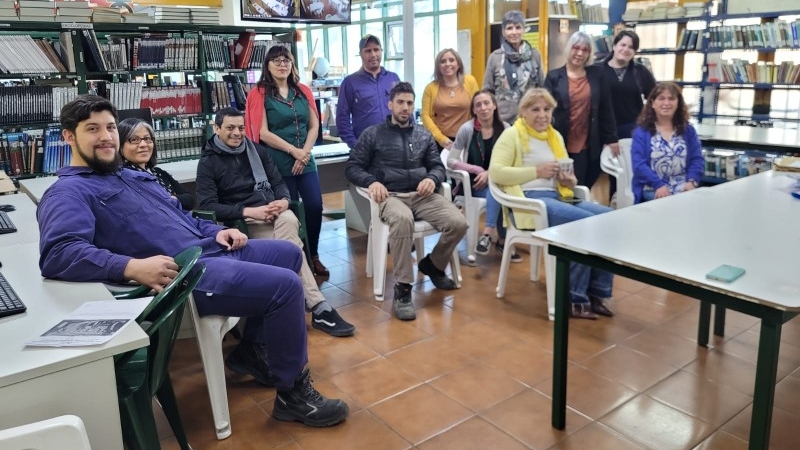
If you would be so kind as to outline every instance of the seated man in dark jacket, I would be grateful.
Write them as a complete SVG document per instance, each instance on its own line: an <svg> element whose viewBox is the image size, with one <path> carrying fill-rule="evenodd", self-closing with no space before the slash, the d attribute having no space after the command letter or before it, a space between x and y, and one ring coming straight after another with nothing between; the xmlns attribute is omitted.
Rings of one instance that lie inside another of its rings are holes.
<svg viewBox="0 0 800 450"><path fill-rule="evenodd" d="M250 240L236 229L227 229L210 221L195 219L148 173L121 168L116 108L105 98L85 94L66 104L61 111L62 136L71 148L71 165L58 170L58 179L44 194L37 210L40 233L40 267L42 276L75 282L98 281L122 282L132 280L160 291L176 277L178 268L172 257L190 246L202 247L200 262L208 268L192 293L200 316L213 315L248 317L242 340L234 351L240 368L255 376L258 382L278 388L272 413L277 420L299 421L312 426L328 426L344 421L350 409L343 401L323 398L311 385L307 363L307 340L302 288L297 272L302 262L302 252L294 244L277 240Z"/></svg>
<svg viewBox="0 0 800 450"><path fill-rule="evenodd" d="M197 170L196 186L199 208L214 211L218 220L250 219L267 224L274 228L271 238L290 241L302 249L302 243L298 236L299 220L289 208L290 193L286 184L264 148L253 144L244 134L244 114L234 108L225 108L216 113L214 127L215 135L206 142ZM321 293L310 268L303 257L300 275L303 285L307 309L312 312L312 326L333 336L342 337L354 334L354 326L345 321L327 302Z"/></svg>
<svg viewBox="0 0 800 450"><path fill-rule="evenodd" d="M413 116L415 95L412 86L406 82L400 82L391 89L389 97L390 116L383 122L367 128L361 135L351 152L346 168L347 179L357 186L368 188L371 198L381 204L381 218L390 228L389 245L393 260L395 284L393 308L396 316L402 320L414 320L416 316L411 297L411 284L414 280L411 252L415 219L427 221L442 233L434 250L418 263L419 271L430 277L437 288L448 290L457 288L455 282L446 276L444 271L456 246L465 234L467 227L466 219L451 202L435 192L437 188L446 178L445 170L433 137L426 129L414 123Z"/></svg>

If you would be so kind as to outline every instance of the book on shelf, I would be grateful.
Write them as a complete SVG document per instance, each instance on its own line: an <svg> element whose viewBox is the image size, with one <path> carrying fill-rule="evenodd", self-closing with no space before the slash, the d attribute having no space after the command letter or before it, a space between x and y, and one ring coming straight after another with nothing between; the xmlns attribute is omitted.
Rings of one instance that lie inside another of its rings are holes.
<svg viewBox="0 0 800 450"><path fill-rule="evenodd" d="M798 38L800 26L800 19L793 21L786 21L782 20L752 25L724 25L710 28L709 48L719 49L740 48L761 48L800 47L800 42Z"/></svg>
<svg viewBox="0 0 800 450"><path fill-rule="evenodd" d="M53 120L54 87L47 85L27 85L25 86L6 86L0 87L0 126L9 126L24 125L30 123L45 123Z"/></svg>
<svg viewBox="0 0 800 450"><path fill-rule="evenodd" d="M235 45L235 68L242 69L247 68L249 65L250 59L253 53L253 49L255 42L255 32L243 32L240 33Z"/></svg>
<svg viewBox="0 0 800 450"><path fill-rule="evenodd" d="M87 70L91 72L104 72L108 70L108 66L100 49L100 45L93 29L84 29L79 31L83 45L85 62Z"/></svg>

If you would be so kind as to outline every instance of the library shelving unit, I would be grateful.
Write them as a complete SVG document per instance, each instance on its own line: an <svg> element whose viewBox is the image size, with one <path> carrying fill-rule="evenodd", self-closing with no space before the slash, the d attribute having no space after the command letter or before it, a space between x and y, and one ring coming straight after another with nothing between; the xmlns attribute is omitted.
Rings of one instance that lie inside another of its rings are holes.
<svg viewBox="0 0 800 450"><path fill-rule="evenodd" d="M33 22L17 21L0 24L0 132L0 170L4 170L14 179L52 173L69 162L69 148L60 138L58 115L61 106L77 95L92 92L110 98L120 110L150 108L159 143L159 162L198 157L214 111L224 106L243 106L248 71L260 68L267 48L274 43L289 46L296 55L295 30L287 28L264 28L162 23L148 24ZM48 70L47 60L55 66L60 60L63 72ZM40 62L43 66L26 64L26 59ZM17 40L27 41L17 46Z"/></svg>

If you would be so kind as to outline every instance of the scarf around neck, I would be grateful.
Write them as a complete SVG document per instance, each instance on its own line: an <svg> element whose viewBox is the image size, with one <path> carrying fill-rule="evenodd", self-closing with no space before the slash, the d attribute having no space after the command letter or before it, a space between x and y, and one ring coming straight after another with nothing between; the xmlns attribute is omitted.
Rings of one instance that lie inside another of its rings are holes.
<svg viewBox="0 0 800 450"><path fill-rule="evenodd" d="M255 181L254 188L254 192L269 189L271 186L268 180L263 164L259 157L254 144L249 139L245 138L240 146L232 148L226 144L215 134L212 141L215 147L225 154L238 155L247 150L247 154L250 166L252 170Z"/></svg>
<svg viewBox="0 0 800 450"><path fill-rule="evenodd" d="M504 67L508 83L510 89L520 88L524 89L527 85L529 79L533 74L532 55L533 51L531 46L527 42L523 40L518 50L515 50L504 38L501 45L504 53Z"/></svg>
<svg viewBox="0 0 800 450"><path fill-rule="evenodd" d="M562 140L559 134L552 125L549 125L547 130L543 132L539 132L528 125L524 118L520 117L514 122L514 127L518 132L520 140L522 144L523 152L527 153L530 148L530 138L534 138L546 142L553 153L556 160L569 157ZM573 190L557 182L557 188L560 196L566 198L574 198Z"/></svg>
<svg viewBox="0 0 800 450"><path fill-rule="evenodd" d="M123 159L123 167L136 171L148 173L154 176L159 184L172 196L176 196L176 192L168 180L164 179L159 172L154 170L151 168L143 168L139 165L125 159Z"/></svg>

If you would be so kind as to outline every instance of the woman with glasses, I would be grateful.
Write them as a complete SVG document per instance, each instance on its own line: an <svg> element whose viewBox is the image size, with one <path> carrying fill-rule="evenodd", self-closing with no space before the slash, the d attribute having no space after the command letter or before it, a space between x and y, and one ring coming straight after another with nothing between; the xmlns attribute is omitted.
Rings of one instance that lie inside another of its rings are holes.
<svg viewBox="0 0 800 450"><path fill-rule="evenodd" d="M580 31L573 34L569 39L564 50L565 66L549 71L543 85L554 98L557 105L553 112L554 127L564 139L568 155L574 162L574 172L580 185L591 187L600 175L600 156L603 146L608 145L618 152L616 129L612 102L606 78L602 69L591 65L593 58L593 42L589 35Z"/></svg>
<svg viewBox="0 0 800 450"><path fill-rule="evenodd" d="M473 76L464 73L464 66L460 56L454 49L448 48L439 52L435 59L434 80L426 86L423 96L421 116L424 127L430 131L436 141L439 150L446 149L450 150L460 126L470 118L470 105L472 97L479 89L478 83Z"/></svg>
<svg viewBox="0 0 800 450"><path fill-rule="evenodd" d="M167 172L157 167L157 155L155 138L153 129L150 124L140 119L128 118L118 123L118 130L120 142L120 154L123 160L123 167L136 171L147 172L154 176L160 185L164 187L171 196L180 202L182 209L187 210L193 209L195 201L192 194L188 191Z"/></svg>
<svg viewBox="0 0 800 450"><path fill-rule="evenodd" d="M245 132L248 138L265 146L288 187L293 201L302 198L307 228L312 271L319 276L329 277L329 270L319 261L318 248L322 217L322 194L316 164L311 152L318 134L320 123L318 114L311 90L299 82L299 75L292 55L287 47L276 45L269 49L263 64L261 77L256 87L248 93L245 121Z"/></svg>

